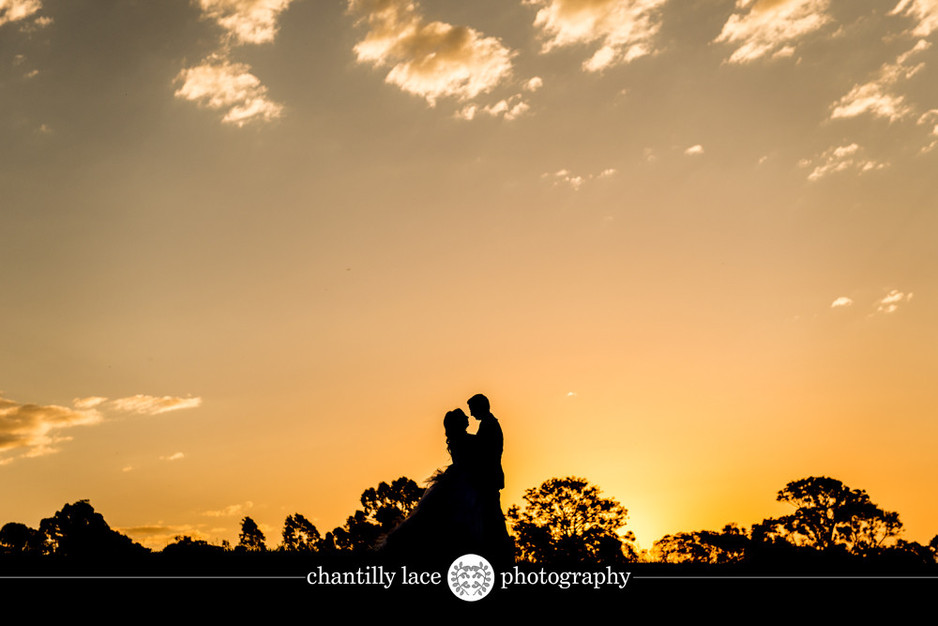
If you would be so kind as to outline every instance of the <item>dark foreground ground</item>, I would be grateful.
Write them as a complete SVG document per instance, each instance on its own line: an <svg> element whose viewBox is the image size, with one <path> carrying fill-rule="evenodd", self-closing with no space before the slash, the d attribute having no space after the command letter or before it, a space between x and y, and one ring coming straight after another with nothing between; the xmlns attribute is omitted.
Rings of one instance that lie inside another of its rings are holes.
<svg viewBox="0 0 938 626"><path fill-rule="evenodd" d="M878 612L894 619L933 619L938 595L938 568L876 567L810 564L777 566L691 566L633 563L610 569L554 568L508 566L489 572L487 596L472 602L456 597L447 583L445 567L394 564L358 558L292 554L224 554L198 559L164 558L157 553L135 561L122 563L33 561L0 562L0 596L7 607L18 604L46 614L135 621L143 617L188 622L188 618L223 618L236 623L252 623L256 617L269 624L288 620L297 623L399 623L400 616L416 623L462 621L508 617L511 623L556 623L556 618L573 616L655 621L712 616L726 623L747 623L773 616L798 623L806 619L860 617ZM321 583L323 577L356 576L355 584ZM591 575L590 584L581 584L585 573ZM405 572L412 579L407 585L402 582Z"/></svg>

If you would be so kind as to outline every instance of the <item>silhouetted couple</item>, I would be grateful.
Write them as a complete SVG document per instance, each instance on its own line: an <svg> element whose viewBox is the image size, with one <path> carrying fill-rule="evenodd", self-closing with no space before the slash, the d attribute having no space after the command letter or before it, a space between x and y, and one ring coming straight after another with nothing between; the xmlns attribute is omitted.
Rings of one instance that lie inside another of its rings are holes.
<svg viewBox="0 0 938 626"><path fill-rule="evenodd" d="M476 435L468 433L469 418L461 408L447 412L443 422L447 445L452 461L450 466L434 475L427 490L414 511L389 536L386 544L389 552L401 558L427 562L436 561L448 565L447 561L467 553L480 554L496 565L505 565L513 561L513 546L507 531L500 501L500 491L504 486L504 475L501 465L503 438L501 426L491 411L489 399L479 393L467 401L471 415L480 422Z"/></svg>

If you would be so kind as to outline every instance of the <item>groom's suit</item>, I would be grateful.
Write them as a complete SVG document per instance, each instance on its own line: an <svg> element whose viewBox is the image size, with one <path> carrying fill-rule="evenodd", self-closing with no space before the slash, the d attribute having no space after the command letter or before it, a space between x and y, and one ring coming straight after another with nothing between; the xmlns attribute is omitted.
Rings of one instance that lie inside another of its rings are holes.
<svg viewBox="0 0 938 626"><path fill-rule="evenodd" d="M504 441L501 427L497 419L490 412L480 418L480 422L476 437L478 444L478 461L476 482L478 486L481 506L483 535L479 553L488 558L498 566L507 566L513 562L513 544L508 534L500 499L500 490L504 488L504 474L501 463Z"/></svg>
<svg viewBox="0 0 938 626"><path fill-rule="evenodd" d="M483 490L496 493L504 487L504 474L501 464L504 442L502 430L498 420L490 413L479 420L480 424L476 435L479 446L479 483Z"/></svg>

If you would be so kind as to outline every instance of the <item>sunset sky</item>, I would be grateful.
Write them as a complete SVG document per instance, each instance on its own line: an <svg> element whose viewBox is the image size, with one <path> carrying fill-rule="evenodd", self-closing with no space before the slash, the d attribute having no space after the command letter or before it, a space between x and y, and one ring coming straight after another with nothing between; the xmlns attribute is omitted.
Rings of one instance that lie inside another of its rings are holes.
<svg viewBox="0 0 938 626"><path fill-rule="evenodd" d="M87 498L112 526L155 549L180 534L236 543L241 517L251 515L276 546L285 516L299 511L324 532L344 523L364 489L403 475L421 481L448 463L441 418L476 392L487 393L505 434L503 507L520 502L524 490L554 476L581 475L624 504L642 549L667 533L751 524L790 510L774 497L787 482L812 475L833 476L901 515L907 540L928 542L938 529L938 0L0 0L0 521L37 525L67 503Z"/></svg>

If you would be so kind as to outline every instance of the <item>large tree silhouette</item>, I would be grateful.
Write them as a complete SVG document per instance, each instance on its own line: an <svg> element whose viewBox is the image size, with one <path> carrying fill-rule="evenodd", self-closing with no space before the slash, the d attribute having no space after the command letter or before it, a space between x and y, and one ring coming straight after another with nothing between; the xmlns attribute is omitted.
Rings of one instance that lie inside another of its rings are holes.
<svg viewBox="0 0 938 626"><path fill-rule="evenodd" d="M809 477L788 483L777 495L777 500L791 504L795 509L793 513L781 517L767 519L753 528L753 538L757 540L782 540L794 545L808 547L823 551L839 549L858 555L870 554L883 547L900 533L902 528L898 513L885 511L872 502L865 490L851 489L838 480L827 477Z"/></svg>
<svg viewBox="0 0 938 626"><path fill-rule="evenodd" d="M45 536L39 531L20 523L10 522L0 528L0 554L39 555L45 553L46 543Z"/></svg>
<svg viewBox="0 0 938 626"><path fill-rule="evenodd" d="M520 558L527 561L555 565L577 563L613 563L636 558L634 535L630 532L620 535L619 531L627 522L627 510L615 499L603 497L599 488L578 477L551 478L538 487L526 490L523 497L525 503L523 508L516 505L510 507L507 517L513 529Z"/></svg>
<svg viewBox="0 0 938 626"><path fill-rule="evenodd" d="M239 535L239 548L254 552L267 550L265 536L251 517L245 516L242 520L241 531Z"/></svg>
<svg viewBox="0 0 938 626"><path fill-rule="evenodd" d="M164 555L192 559L215 557L216 556L222 554L226 551L223 546L213 545L202 539L196 539L187 535L177 535L172 543L165 546L160 552Z"/></svg>
<svg viewBox="0 0 938 626"><path fill-rule="evenodd" d="M683 532L665 536L654 543L654 552L660 561L672 563L704 563L717 564L734 563L743 561L750 543L750 539L746 529L733 524L727 524L720 532L710 531Z"/></svg>
<svg viewBox="0 0 938 626"><path fill-rule="evenodd" d="M301 514L297 513L286 517L282 534L282 549L286 551L311 551L317 549L319 542L322 540L318 529Z"/></svg>
<svg viewBox="0 0 938 626"><path fill-rule="evenodd" d="M382 482L375 488L366 489L362 494L361 499L362 508L347 518L346 524L332 531L335 544L339 548L359 551L375 548L384 536L398 525L416 506L425 490L417 485L413 480L406 477L401 477L389 483Z"/></svg>
<svg viewBox="0 0 938 626"><path fill-rule="evenodd" d="M39 531L45 536L47 548L51 553L61 557L80 558L92 557L103 558L129 556L147 553L147 549L134 542L128 537L110 528L101 514L96 512L88 500L81 500L72 504L67 504L52 517L41 520Z"/></svg>

